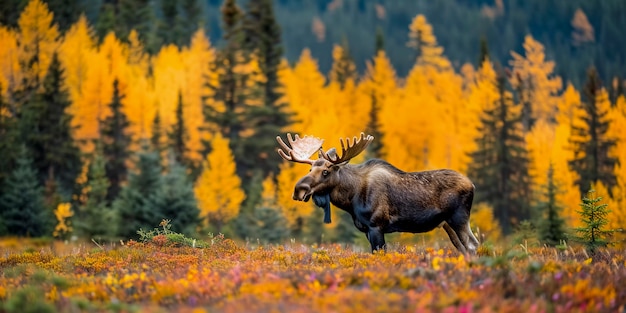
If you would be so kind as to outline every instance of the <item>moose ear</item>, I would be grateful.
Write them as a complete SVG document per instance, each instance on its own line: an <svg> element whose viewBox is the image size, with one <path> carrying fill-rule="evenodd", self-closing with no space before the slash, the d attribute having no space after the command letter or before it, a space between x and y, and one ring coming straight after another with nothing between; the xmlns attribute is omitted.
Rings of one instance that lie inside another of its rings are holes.
<svg viewBox="0 0 626 313"><path fill-rule="evenodd" d="M338 157L337 154L336 148L333 147L326 152L326 156L331 160L337 160ZM323 157L321 153L320 152L319 156L321 159Z"/></svg>

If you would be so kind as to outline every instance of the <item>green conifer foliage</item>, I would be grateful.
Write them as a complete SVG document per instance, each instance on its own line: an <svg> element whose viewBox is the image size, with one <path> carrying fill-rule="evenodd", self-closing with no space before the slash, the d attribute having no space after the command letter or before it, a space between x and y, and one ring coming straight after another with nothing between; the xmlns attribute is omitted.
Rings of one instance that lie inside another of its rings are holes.
<svg viewBox="0 0 626 313"><path fill-rule="evenodd" d="M551 163L548 172L548 177L547 184L544 189L544 194L545 200L539 203L536 207L537 212L541 214L538 224L540 238L542 242L551 246L555 246L561 244L561 241L566 239L564 228L566 224L560 215L562 208L557 201L556 196L558 192L558 186L556 186L554 179L554 169Z"/></svg>
<svg viewBox="0 0 626 313"><path fill-rule="evenodd" d="M609 237L615 230L608 230L605 228L608 223L608 219L607 217L610 212L608 209L608 203L601 204L598 202L602 201L602 197L595 197L595 191L592 187L588 192L586 197L582 198L581 208L578 212L580 216L583 226L574 229L578 235L574 238L585 245L589 252L594 253L600 248L605 247L610 244Z"/></svg>
<svg viewBox="0 0 626 313"><path fill-rule="evenodd" d="M33 166L32 160L28 155L28 150L23 146L16 163L16 167L5 181L2 188L3 193L0 196L0 223L1 227L0 231L3 235L26 236L42 236L47 234L51 234L52 225L54 222L51 209L46 208L43 201L43 191L41 185L38 181L36 172Z"/></svg>

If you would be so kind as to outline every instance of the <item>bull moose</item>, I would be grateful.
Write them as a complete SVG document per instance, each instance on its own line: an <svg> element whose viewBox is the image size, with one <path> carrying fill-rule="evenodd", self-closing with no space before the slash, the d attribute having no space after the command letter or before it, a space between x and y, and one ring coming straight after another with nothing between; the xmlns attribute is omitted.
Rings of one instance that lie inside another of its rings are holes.
<svg viewBox="0 0 626 313"><path fill-rule="evenodd" d="M475 254L479 243L470 228L469 221L474 192L474 185L467 177L455 171L446 169L415 172L404 172L384 160L372 159L357 165L348 164L350 160L360 154L375 139L370 135L360 134L360 138L354 137L352 141L340 139L341 147L341 157L334 147L325 152L322 148L323 139L311 136L300 137L296 134L294 139L289 132L287 135L288 145L277 135L277 140L280 146L277 152L284 160L311 165L311 171L296 183L292 199L306 202L312 198L315 204L324 209L324 223L330 223L330 203L347 212L352 216L356 228L365 233L373 252L380 249L385 249L384 233L400 232L421 233L430 231L438 227L443 227L455 247L463 254ZM317 161L309 159L315 152L319 152Z"/></svg>

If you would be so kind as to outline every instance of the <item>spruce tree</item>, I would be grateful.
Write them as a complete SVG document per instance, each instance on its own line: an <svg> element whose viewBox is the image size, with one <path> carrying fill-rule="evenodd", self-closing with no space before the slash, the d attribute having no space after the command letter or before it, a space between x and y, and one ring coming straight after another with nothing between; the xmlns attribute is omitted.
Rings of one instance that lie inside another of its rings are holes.
<svg viewBox="0 0 626 313"><path fill-rule="evenodd" d="M124 97L119 90L119 82L116 78L113 83L113 96L109 107L111 111L111 115L105 118L101 123L101 137L103 144L103 152L106 163L106 174L110 184L107 194L108 201L115 199L119 193L121 184L126 181L127 171L126 162L130 156L129 147L131 143L131 138L127 131L130 123L122 110L122 101Z"/></svg>
<svg viewBox="0 0 626 313"><path fill-rule="evenodd" d="M51 210L44 205L42 187L37 178L37 174L31 158L28 154L26 147L22 146L15 168L5 180L1 189L3 193L0 196L0 220L2 235L27 236L31 236L36 237L50 234L54 223L54 218Z"/></svg>
<svg viewBox="0 0 626 313"><path fill-rule="evenodd" d="M89 239L93 238L98 240L109 239L115 235L116 228L115 221L115 215L107 201L107 192L109 185L105 169L105 161L102 150L102 145L98 142L89 169L87 179L88 192L86 202L79 207L74 225L77 232L80 236Z"/></svg>
<svg viewBox="0 0 626 313"><path fill-rule="evenodd" d="M246 127L253 134L243 142L243 158L238 158L238 166L239 172L244 174L242 178L246 187L254 173L249 173L250 169L257 169L263 177L277 172L280 159L268 155L267 151L272 151L275 146L274 137L292 123L292 114L288 114L288 104L282 100L283 96L280 90L282 86L278 78L278 72L283 55L283 51L280 27L274 15L272 0L255 0L247 2L247 11L242 22L244 42L242 47L245 55L249 55L258 61L261 72L265 79L257 81L248 97L260 100L261 106L250 106L245 114Z"/></svg>
<svg viewBox="0 0 626 313"><path fill-rule="evenodd" d="M216 85L207 84L208 88L212 90L213 95L204 97L203 112L206 130L220 132L223 137L229 140L230 147L236 157L238 175L242 177L245 171L243 163L252 159L244 153L243 145L244 139L241 135L245 126L249 125L250 121L246 122L249 105L249 89L241 87L248 84L248 75L237 70L246 63L243 52L243 34L241 27L242 12L235 0L225 0L221 8L223 24L222 28L225 45L217 52L215 61L212 66L218 75ZM204 146L203 155L207 155L211 150L211 142L204 140ZM223 110L218 109L215 105L206 102L210 100L223 106Z"/></svg>
<svg viewBox="0 0 626 313"><path fill-rule="evenodd" d="M503 234L510 234L514 222L519 222L530 218L530 211L528 207L530 191L529 189L528 160L525 142L521 129L521 117L515 107L510 93L506 88L506 78L500 72L495 83L500 95L496 103L487 105L480 118L479 135L476 140L477 150L470 154L472 161L469 165L468 175L474 182L476 186L475 202L486 202L492 205L495 215L503 229Z"/></svg>
<svg viewBox="0 0 626 313"><path fill-rule="evenodd" d="M71 104L67 90L63 87L64 71L56 53L54 53L48 72L43 81L43 91L35 97L43 103L40 119L37 123L37 127L31 130L31 133L38 132L38 137L30 144L35 156L35 163L41 180L57 182L61 189L61 193L68 198L73 189L75 180L81 169L81 154L72 135L73 129L71 122L73 116L68 113L68 109Z"/></svg>
<svg viewBox="0 0 626 313"><path fill-rule="evenodd" d="M538 228L541 241L546 244L552 246L560 245L561 241L566 239L564 228L565 227L565 223L562 217L560 216L562 208L557 201L556 196L559 190L554 181L554 169L551 162L547 176L547 183L544 189L544 201L539 202L535 209L539 216Z"/></svg>
<svg viewBox="0 0 626 313"><path fill-rule="evenodd" d="M64 33L67 30L77 21L80 15L85 9L83 2L74 0L45 0L49 8L54 14L54 23L58 25L60 32Z"/></svg>
<svg viewBox="0 0 626 313"><path fill-rule="evenodd" d="M595 191L592 187L588 192L586 197L583 197L580 211L578 211L583 226L574 229L577 234L574 239L582 243L583 243L592 254L596 252L598 248L606 247L610 243L607 238L615 231L605 229L605 227L609 222L607 217L610 212L607 204L599 204L603 197L594 197Z"/></svg>
<svg viewBox="0 0 626 313"><path fill-rule="evenodd" d="M17 143L19 142L18 133L17 120L11 112L9 105L2 95L3 93L3 87L0 83L0 112L5 112L0 115L0 149L2 156L0 159L0 194L3 193L2 187L5 180L11 173L19 152L19 147Z"/></svg>
<svg viewBox="0 0 626 313"><path fill-rule="evenodd" d="M169 166L167 173L163 177L162 189L160 198L152 198L155 199L160 199L160 201L154 204L153 209L161 214L161 219L169 219L174 231L188 235L192 235L196 232L196 228L200 225L199 210L195 199L195 195L193 189L193 184L186 172L186 168L172 157L170 157Z"/></svg>
<svg viewBox="0 0 626 313"><path fill-rule="evenodd" d="M384 33L383 32L382 28L379 26L377 26L376 30L375 49L375 54L376 54L381 51L385 51Z"/></svg>
<svg viewBox="0 0 626 313"><path fill-rule="evenodd" d="M184 166L191 166L190 161L187 157L189 150L187 146L187 143L189 139L187 131L185 127L184 116L184 104L182 98L182 94L179 90L178 97L178 103L176 107L175 119L175 123L173 124L171 129L168 133L168 146L172 149L174 156L176 162Z"/></svg>
<svg viewBox="0 0 626 313"><path fill-rule="evenodd" d="M570 140L574 153L574 158L569 161L570 169L578 173L578 178L576 182L582 194L591 183L599 181L603 183L610 192L616 184L616 178L614 169L618 159L610 154L617 143L615 139L608 136L610 121L608 116L610 105L607 94L603 88L595 68L590 68L588 72L588 79L583 91L585 99L581 104L584 114L575 118L583 123L574 123Z"/></svg>
<svg viewBox="0 0 626 313"><path fill-rule="evenodd" d="M251 239L258 239L262 244L274 243L276 244L284 242L289 236L289 230L286 226L286 221L279 210L273 207L261 206L256 206L253 211L253 215L251 219L253 223L251 227L249 227Z"/></svg>
<svg viewBox="0 0 626 313"><path fill-rule="evenodd" d="M154 152L149 151L144 147L138 156L139 159L136 165L138 172L129 174L128 184L122 188L119 196L113 203L113 209L115 210L118 220L118 228L117 235L126 239L136 239L138 229L153 229L163 218L163 212L159 211L159 204L164 203L163 184L163 180L161 175L162 169L160 162L160 157Z"/></svg>
<svg viewBox="0 0 626 313"><path fill-rule="evenodd" d="M151 149L156 152L161 153L164 149L162 142L162 127L161 122L160 113L157 111L153 120L152 129L152 134L150 139Z"/></svg>
<svg viewBox="0 0 626 313"><path fill-rule="evenodd" d="M105 0L102 4L94 27L96 33L98 37L98 41L101 42L108 33L112 31L118 33L119 26L116 22L116 13L117 9L116 2L118 1L110 0Z"/></svg>

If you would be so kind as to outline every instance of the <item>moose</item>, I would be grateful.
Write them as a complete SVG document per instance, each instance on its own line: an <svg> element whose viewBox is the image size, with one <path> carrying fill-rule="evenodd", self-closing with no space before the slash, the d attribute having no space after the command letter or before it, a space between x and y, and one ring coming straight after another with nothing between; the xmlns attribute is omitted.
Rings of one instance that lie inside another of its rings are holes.
<svg viewBox="0 0 626 313"><path fill-rule="evenodd" d="M279 135L276 139L281 147L276 151L284 160L311 165L311 171L296 183L293 194L294 200L307 202L312 198L316 206L324 208L324 223L330 223L330 203L352 215L355 227L365 234L371 246L372 252L386 248L384 234L395 232L423 233L441 227L445 230L456 249L463 254L475 254L479 243L470 228L469 221L475 185L465 176L455 171L446 169L412 172L404 172L382 159L370 159L363 163L355 165L348 164L351 159L362 153L373 140L373 136L361 133L359 138L353 136L353 140L340 138L341 148L341 157L333 147L327 151L322 150L323 139L311 136L300 137L296 134L295 139L287 133L288 146ZM319 152L317 161L309 159L315 152Z"/></svg>

